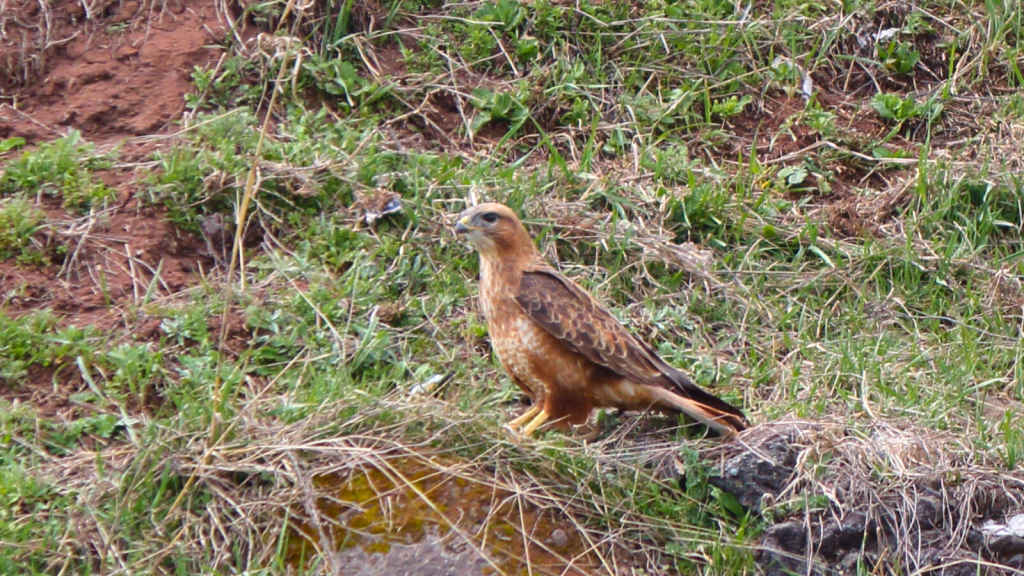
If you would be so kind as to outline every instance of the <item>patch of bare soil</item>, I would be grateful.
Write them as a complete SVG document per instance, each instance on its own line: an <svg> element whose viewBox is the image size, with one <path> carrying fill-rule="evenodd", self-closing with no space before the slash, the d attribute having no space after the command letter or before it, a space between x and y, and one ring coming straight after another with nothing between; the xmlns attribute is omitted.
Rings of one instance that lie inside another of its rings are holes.
<svg viewBox="0 0 1024 576"><path fill-rule="evenodd" d="M175 294L195 282L204 266L208 271L214 263L203 240L183 232L167 221L165 209L141 205L134 195L132 184L121 184L122 205L93 216L75 217L55 207L49 209L51 217L49 229L37 235L54 263L47 266L25 266L10 260L0 263L0 275L4 289L0 297L0 305L11 314L41 308L51 309L67 324L96 326L104 330L127 328L123 309L126 304L136 305Z"/></svg>
<svg viewBox="0 0 1024 576"><path fill-rule="evenodd" d="M710 153L719 161L727 161L756 152L759 162L781 166L807 167L809 161L828 175L829 188L825 191L813 185L788 193L792 200L799 200L809 195L813 197L811 208L819 205L825 220L838 235L846 237L869 235L880 236L906 198L904 176L912 171L899 166L883 166L860 158L846 157L829 161L822 153L838 153L841 148L860 155L888 136L893 127L883 122L866 101L830 93L823 89L815 96L822 110L833 115L832 124L842 137L839 143L830 141L807 124L805 112L806 102L800 97L780 93L767 96L727 121L726 125L733 137ZM917 154L916 146L901 133L888 139L885 145L889 150Z"/></svg>
<svg viewBox="0 0 1024 576"><path fill-rule="evenodd" d="M730 119L726 125L736 137L728 141L726 154L733 157L737 154L749 154L755 150L760 160L772 160L806 148L816 142L818 138L811 128L799 123L791 123L790 117L804 110L804 102L801 98L778 94L748 106L743 112Z"/></svg>
<svg viewBox="0 0 1024 576"><path fill-rule="evenodd" d="M724 158L735 158L738 154L747 155L756 150L760 162L798 164L815 149L814 145L822 139L821 135L801 120L806 104L801 97L780 93L766 96L763 100L751 104L740 113L725 123L733 137L717 151ZM856 100L822 90L815 96L823 111L835 115L834 124L842 134L845 141L870 143L881 139L892 128L885 125L870 108L866 101ZM901 147L907 143L898 136L891 141L891 146Z"/></svg>
<svg viewBox="0 0 1024 576"><path fill-rule="evenodd" d="M21 264L12 259L0 262L0 311L15 318L33 310L49 309L58 317L60 326L95 327L110 335L109 345L128 340L156 342L159 338L161 318L149 316L137 309L144 304L174 297L198 282L205 270L210 270L216 263L203 239L182 231L168 221L163 207L143 206L135 196L129 173L108 173L100 175L107 184L120 190L120 203L109 210L90 216L78 216L67 213L56 204L47 207L48 226L35 237L51 263L40 266ZM61 366L47 367L33 366L24 382L13 388L0 387L0 397L32 401L48 415L67 406L68 396L86 386L76 370L62 370Z"/></svg>
<svg viewBox="0 0 1024 576"><path fill-rule="evenodd" d="M92 142L113 143L131 137L166 133L185 110L185 95L192 90L191 75L195 67L209 67L225 55L216 45L230 33L213 0L100 0L93 2L37 2L33 0L11 0L0 4L0 29L6 42L0 43L0 138L22 137L32 144L52 140L75 128ZM9 260L0 262L0 311L13 318L41 308L53 311L62 326L93 326L110 335L109 345L131 340L157 342L162 319L144 314L141 305L179 297L219 261L204 238L183 232L168 220L165 209L144 205L134 196L138 186L131 171L111 170L96 175L119 194L114 207L88 217L66 212L57 199L43 199L48 225L34 237L49 263L35 266ZM43 417L85 416L92 408L74 403L70 395L87 388L78 370L65 364L29 367L26 380L14 388L0 387L0 397L34 403ZM140 138L121 143L120 158L126 162L144 161L152 152L153 142ZM236 325L228 328L229 343L247 339Z"/></svg>
<svg viewBox="0 0 1024 576"><path fill-rule="evenodd" d="M107 142L133 136L157 134L165 129L184 112L184 95L190 91L192 67L212 65L224 52L210 46L224 39L228 29L217 17L215 0L171 0L161 3L135 0L49 3L32 0L14 0L0 4L0 22L10 42L0 43L0 138L19 136L32 143L51 140L75 128L92 141Z"/></svg>
<svg viewBox="0 0 1024 576"><path fill-rule="evenodd" d="M743 443L726 445L712 452L719 475L709 479L712 484L733 495L748 509L777 519L762 536L756 558L765 575L805 574L818 576L903 573L945 575L1019 575L1024 573L1024 475L973 466L965 456L967 449L949 437L907 426L873 423L869 430L851 430L841 423L782 420L743 432Z"/></svg>

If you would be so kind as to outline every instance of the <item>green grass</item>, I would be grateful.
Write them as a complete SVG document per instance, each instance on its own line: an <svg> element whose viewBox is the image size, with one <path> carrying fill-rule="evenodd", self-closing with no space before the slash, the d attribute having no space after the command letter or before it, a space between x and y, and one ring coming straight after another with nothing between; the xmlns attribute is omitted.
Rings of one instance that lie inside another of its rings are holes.
<svg viewBox="0 0 1024 576"><path fill-rule="evenodd" d="M287 516L303 495L301 478L330 470L364 443L382 453L440 454L470 464L467 475L535 492L597 535L615 535L623 563L654 573L754 574L752 547L767 521L735 513L734 503L706 483L705 440L673 426L647 436L624 427L593 448L555 431L518 448L498 431L519 394L490 354L484 321L475 303L477 258L450 233L452 218L473 198L506 202L521 213L548 258L613 307L613 312L673 364L764 423L788 414L846 419L855 428L879 417L970 439L973 461L1005 470L1019 466L1024 450L1013 409L995 419L982 408L987 397L1021 400L1022 208L1021 97L1004 88L1021 87L1020 11L1010 2L965 3L942 0L882 6L873 2L738 4L710 0L558 3L502 1L452 5L411 1L383 4L385 26L368 33L356 27L362 4L326 1L284 23L307 48L297 64L294 48L233 57L216 70L195 70L191 117L180 137L137 166L140 197L196 236L211 214L232 220L254 161L259 172L248 224L264 241L245 256L245 290L219 267L177 296L110 305L127 320L122 334L68 323L47 312L0 311L0 382L15 392L32 371L48 371L56 393L71 390L75 409L62 416L42 412L37 402L0 402L0 573L192 574L285 573ZM32 236L48 224L39 204L52 199L76 216L110 210L114 193L97 177L116 160L72 135L6 157L0 181L0 257L28 268L48 263L33 256ZM354 205L380 187L400 193L405 211L368 230ZM689 471L682 487L650 463L647 452L677 456ZM280 66L285 79L259 159L253 157ZM143 316L161 319L154 340L138 341L130 329ZM253 6L254 20L276 27L285 4ZM435 398L410 396L410 389L438 374L446 377ZM880 29L902 26L890 42L858 43ZM244 329L222 342L221 315L237 319ZM808 133L817 147L773 148ZM783 101L798 109L787 122L772 122ZM817 94L806 102L799 97L808 73Z"/></svg>
<svg viewBox="0 0 1024 576"><path fill-rule="evenodd" d="M33 244L33 237L44 228L45 214L23 198L14 197L0 201L0 259L16 258L20 262L40 261L42 254Z"/></svg>

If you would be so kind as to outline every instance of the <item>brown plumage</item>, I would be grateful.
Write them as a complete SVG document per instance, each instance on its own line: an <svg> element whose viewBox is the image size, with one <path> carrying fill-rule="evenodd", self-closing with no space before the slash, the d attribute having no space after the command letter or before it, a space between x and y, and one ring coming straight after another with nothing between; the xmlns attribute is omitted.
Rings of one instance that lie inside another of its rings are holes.
<svg viewBox="0 0 1024 576"><path fill-rule="evenodd" d="M529 435L548 420L573 424L584 424L593 408L615 408L627 410L657 410L688 415L728 437L746 427L743 412L698 387L683 374L669 365L650 347L630 334L599 301L571 280L558 273L544 261L524 227L508 206L490 203L471 207L461 215L455 229L480 253L480 300L495 353L514 382L533 400L533 407L507 425L511 430Z"/></svg>

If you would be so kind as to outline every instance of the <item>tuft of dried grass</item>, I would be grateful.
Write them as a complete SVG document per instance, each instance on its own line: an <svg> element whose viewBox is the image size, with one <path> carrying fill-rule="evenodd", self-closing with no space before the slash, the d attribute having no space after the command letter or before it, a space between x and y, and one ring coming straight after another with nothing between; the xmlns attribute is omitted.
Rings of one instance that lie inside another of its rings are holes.
<svg viewBox="0 0 1024 576"><path fill-rule="evenodd" d="M839 418L815 420L789 416L747 429L735 442L711 449L706 457L721 462L721 470L742 465L737 458L750 453L778 467L780 446L785 446L794 465L782 491L763 494L761 501L762 514L779 522L789 519L801 523L807 538L804 552L804 557L823 562L869 547L883 574L897 574L901 568L916 573L933 566L938 557L953 561L978 561L977 530L985 520L1003 521L1024 509L1024 472L1002 469L994 457L980 452L964 436L920 427L906 421L869 420L852 424ZM860 534L853 542L837 543L834 535L841 529Z"/></svg>

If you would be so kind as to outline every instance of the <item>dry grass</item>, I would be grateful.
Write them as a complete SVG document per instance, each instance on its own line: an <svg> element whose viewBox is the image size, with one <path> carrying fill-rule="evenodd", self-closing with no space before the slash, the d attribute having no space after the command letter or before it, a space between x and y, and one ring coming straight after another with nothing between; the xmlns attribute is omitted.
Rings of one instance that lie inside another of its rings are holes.
<svg viewBox="0 0 1024 576"><path fill-rule="evenodd" d="M922 428L911 423L876 420L852 424L840 419L813 420L784 417L744 432L736 443L713 449L708 456L723 461L719 468L724 474L731 467L744 467L742 455L752 455L792 472L782 490L762 496L761 513L769 518L796 520L806 540L796 545L785 537L769 536L765 545L810 570L825 570L851 552L876 573L896 574L899 567L915 574L961 565L984 572L999 565L998 553L990 551L978 529L986 519L1002 523L1024 507L1024 473L1004 470L999 459L983 453L959 435ZM795 467L782 466L783 454L795 461Z"/></svg>

